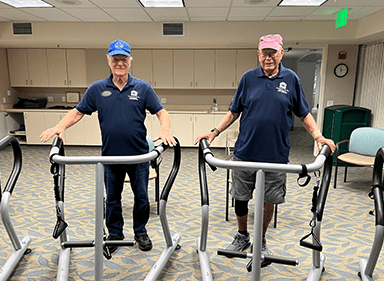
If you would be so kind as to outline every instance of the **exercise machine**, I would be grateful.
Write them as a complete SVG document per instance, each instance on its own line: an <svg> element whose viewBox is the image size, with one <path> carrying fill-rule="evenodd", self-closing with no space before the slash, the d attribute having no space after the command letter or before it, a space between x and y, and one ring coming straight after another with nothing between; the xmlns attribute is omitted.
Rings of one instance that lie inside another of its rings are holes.
<svg viewBox="0 0 384 281"><path fill-rule="evenodd" d="M1 215L2 221L9 237L13 245L14 251L0 270L0 281L7 280L17 265L24 254L28 254L32 251L28 247L31 242L31 238L28 236L25 237L20 241L16 233L10 218L9 211L9 201L19 176L21 171L22 165L22 154L19 142L15 137L9 135L0 140L0 151L1 151L10 144L13 150L14 158L13 168L11 172L2 194L0 185Z"/></svg>
<svg viewBox="0 0 384 281"><path fill-rule="evenodd" d="M135 245L135 241L107 241L103 224L104 198L104 164L136 164L150 161L156 159L168 146L163 143L156 147L148 153L140 155L130 156L64 156L64 145L61 139L57 137L54 141L50 152L51 172L54 176L54 183L57 221L53 233L53 238L60 238L60 251L57 278L58 281L68 279L70 253L71 248L75 248L94 247L95 265L95 280L103 280L103 254L107 259L111 258L107 246L131 246ZM92 164L96 165L96 175L95 184L96 188L95 195L95 236L94 240L88 241L70 241L66 230L68 226L64 219L64 195L65 165L81 164ZM181 236L177 233L171 236L166 215L166 205L170 191L178 173L181 160L181 151L179 141L175 138L177 144L174 148L174 158L173 165L161 194L160 201L160 218L166 243L166 247L148 274L145 280L156 280L159 275L168 261L174 250L180 248L179 243Z"/></svg>
<svg viewBox="0 0 384 281"><path fill-rule="evenodd" d="M207 243L209 216L209 197L205 166L206 162L214 171L218 168L248 170L257 171L256 176L254 219L254 240L252 254L241 252L223 250L219 250L218 254L232 257L247 258L251 258L252 265L252 281L260 280L261 268L261 261L266 261L294 266L299 264L297 260L290 258L271 256L265 256L261 254L263 213L265 180L265 172L269 171L291 173L295 173L299 174L299 178L307 178L303 185L308 184L310 177L307 173L318 171L324 165L322 180L316 198L313 202L315 207L314 216L311 222L311 231L309 236L301 238L300 245L312 249L312 262L307 280L313 281L319 280L324 268L325 256L321 253L322 249L320 241L320 230L324 207L329 188L332 169L332 159L329 146L325 145L320 152L313 163L296 165L292 164L285 164L239 161L230 161L218 159L213 156L206 139L201 139L199 146L199 173L201 197L202 215L202 221L201 234L197 242L202 280L214 280L209 263L209 258L206 247ZM306 238L312 236L312 241L308 242Z"/></svg>
<svg viewBox="0 0 384 281"><path fill-rule="evenodd" d="M360 278L364 281L373 281L373 272L375 268L378 258L382 248L384 237L384 212L383 189L384 191L383 182L383 174L384 150L384 146L377 151L374 162L373 173L373 181L369 195L370 198L374 200L375 212L375 234L373 243L370 254L368 259L361 259L359 262L360 271L358 274Z"/></svg>

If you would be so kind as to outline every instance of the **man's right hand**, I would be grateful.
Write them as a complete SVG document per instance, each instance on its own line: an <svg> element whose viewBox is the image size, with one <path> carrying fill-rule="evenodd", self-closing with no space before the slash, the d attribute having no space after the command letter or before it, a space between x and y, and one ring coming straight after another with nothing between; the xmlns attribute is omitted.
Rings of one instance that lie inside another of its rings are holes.
<svg viewBox="0 0 384 281"><path fill-rule="evenodd" d="M64 130L57 127L53 127L53 128L48 129L43 132L40 136L40 141L44 143L51 139L53 136L58 135L61 140L63 137Z"/></svg>

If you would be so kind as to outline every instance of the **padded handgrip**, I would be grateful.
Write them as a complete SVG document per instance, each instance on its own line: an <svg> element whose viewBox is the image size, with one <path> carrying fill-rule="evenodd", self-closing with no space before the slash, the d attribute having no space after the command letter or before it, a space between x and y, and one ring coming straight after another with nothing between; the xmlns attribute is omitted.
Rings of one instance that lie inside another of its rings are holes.
<svg viewBox="0 0 384 281"><path fill-rule="evenodd" d="M300 246L301 246L315 250L321 252L323 247L322 246L322 245L315 244L310 242L304 241L300 241Z"/></svg>
<svg viewBox="0 0 384 281"><path fill-rule="evenodd" d="M243 252L227 250L223 249L219 250L217 252L218 255L221 255L229 257L232 257L245 258L243 259L247 258L247 253Z"/></svg>

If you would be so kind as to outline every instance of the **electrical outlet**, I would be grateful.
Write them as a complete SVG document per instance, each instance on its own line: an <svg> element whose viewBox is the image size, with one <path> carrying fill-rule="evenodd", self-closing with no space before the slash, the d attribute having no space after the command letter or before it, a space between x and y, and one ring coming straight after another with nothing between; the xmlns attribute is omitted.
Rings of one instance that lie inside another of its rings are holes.
<svg viewBox="0 0 384 281"><path fill-rule="evenodd" d="M9 90L7 92L9 98L11 95L11 90Z"/></svg>
<svg viewBox="0 0 384 281"><path fill-rule="evenodd" d="M327 106L331 106L334 105L334 101L332 100L328 100L327 102Z"/></svg>
<svg viewBox="0 0 384 281"><path fill-rule="evenodd" d="M6 101L6 97L3 97L3 102L5 105Z"/></svg>
<svg viewBox="0 0 384 281"><path fill-rule="evenodd" d="M53 96L48 96L47 99L48 102L53 102L54 101Z"/></svg>
<svg viewBox="0 0 384 281"><path fill-rule="evenodd" d="M62 102L66 102L66 100L65 96L62 96Z"/></svg>
<svg viewBox="0 0 384 281"><path fill-rule="evenodd" d="M161 98L161 103L165 104L167 100L166 98Z"/></svg>

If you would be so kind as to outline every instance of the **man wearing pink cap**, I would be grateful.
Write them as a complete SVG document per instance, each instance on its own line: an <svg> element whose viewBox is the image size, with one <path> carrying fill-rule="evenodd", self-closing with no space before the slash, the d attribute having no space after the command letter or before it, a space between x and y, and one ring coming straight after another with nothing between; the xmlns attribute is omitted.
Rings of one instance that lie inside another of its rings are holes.
<svg viewBox="0 0 384 281"><path fill-rule="evenodd" d="M249 161L275 163L288 163L289 149L290 149L289 134L292 122L292 113L296 115L304 125L306 129L314 138L319 149L325 144L329 145L333 153L335 146L333 141L323 137L314 119L311 114L298 76L291 70L284 67L281 62L284 52L282 38L279 34L262 36L259 42L258 57L260 66L247 72L242 76L232 103L230 110L216 128L212 129L210 133L198 136L195 143L199 142L203 138L207 138L210 143L222 132L226 129L241 115L239 135L235 145L233 159L235 161ZM235 200L235 211L238 223L238 230L232 242L227 248L228 250L243 251L251 246L250 238L247 228L248 202L252 197L256 180L256 172L233 170L231 195ZM286 185L286 173L265 172L265 179L264 219L263 226L262 254L270 255L266 242L265 234L272 217L275 204L285 203ZM262 261L261 267L268 266L268 262Z"/></svg>

